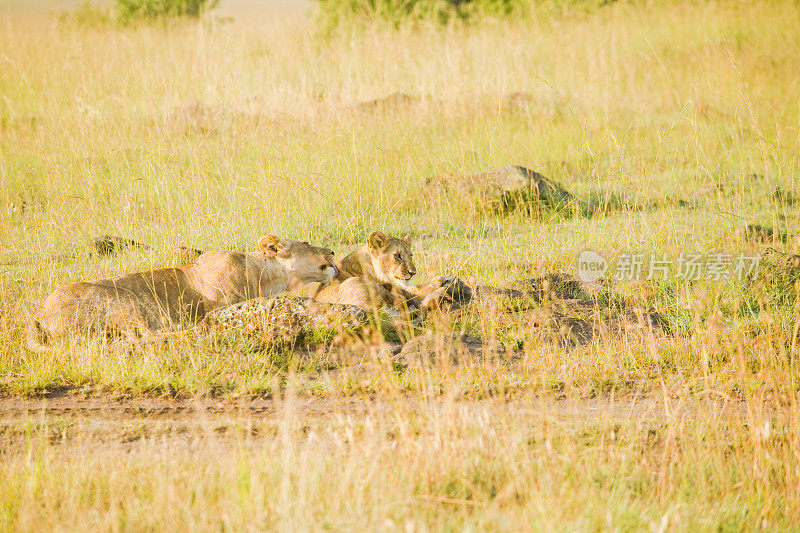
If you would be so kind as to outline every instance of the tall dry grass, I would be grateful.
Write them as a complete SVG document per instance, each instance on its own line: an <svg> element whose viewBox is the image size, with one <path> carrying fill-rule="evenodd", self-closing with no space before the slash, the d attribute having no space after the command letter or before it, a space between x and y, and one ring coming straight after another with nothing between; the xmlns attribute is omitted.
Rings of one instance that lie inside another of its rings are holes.
<svg viewBox="0 0 800 533"><path fill-rule="evenodd" d="M21 347L26 316L47 292L66 282L168 264L174 244L185 241L202 248L244 248L265 232L310 240L345 252L374 228L415 235L419 272L436 271L496 284L544 270L572 270L576 252L591 247L611 256L623 251L759 250L733 232L751 220L797 232L797 207L770 199L775 186L794 191L798 165L798 6L791 2L719 2L695 5L615 3L591 13L439 29L370 30L320 39L305 20L241 13L232 24L217 20L160 28L86 28L0 14L0 359L0 385L7 394L35 394L60 387L117 394L283 395L290 370L299 396L391 405L367 415L348 412L316 418L289 411L250 444L247 430L219 440L212 429L189 428L186 448L121 423L109 440L95 441L97 428L88 423L31 418L4 422L2 430L15 445L6 447L0 485L0 525L5 529L65 528L73 524L105 529L315 528L356 529L793 529L797 522L796 299L791 285L754 287L731 283L616 284L615 295L668 314L678 335L666 340L609 341L567 350L479 310L462 320L468 331L525 347L520 361L401 371L375 359L354 360L329 373L314 362L280 359L178 339L166 350L131 353L91 342L41 355ZM426 178L441 172L473 172L511 163L522 164L548 175L581 197L610 192L648 207L573 217L547 213L537 217L480 215L444 200L424 203L418 194ZM101 259L88 254L84 241L95 233L121 234L154 244L154 249ZM421 98L409 107L363 114L353 105L399 91ZM644 399L663 407L651 415L632 407L626 416L592 401L609 398ZM589 418L562 417L554 405L531 410L541 396L580 400ZM510 109L503 97L522 90L531 96L527 108Z"/></svg>
<svg viewBox="0 0 800 533"><path fill-rule="evenodd" d="M246 529L250 530L367 529L404 530L479 529L507 530L576 529L586 530L615 529L691 530L793 529L797 520L797 414L773 416L749 403L744 410L718 398L684 398L661 405L643 401L596 401L599 415L585 413L586 403L573 411L554 402L532 400L510 403L502 399L477 403L458 401L395 401L392 407L366 400L363 414L334 410L321 417L300 413L290 385L275 420L244 419L231 415L164 422L131 420L110 440L95 437L104 431L102 420L65 421L32 418L26 425L6 426L5 435L27 435L25 443L10 454L1 475L2 528L18 530L65 529Z"/></svg>

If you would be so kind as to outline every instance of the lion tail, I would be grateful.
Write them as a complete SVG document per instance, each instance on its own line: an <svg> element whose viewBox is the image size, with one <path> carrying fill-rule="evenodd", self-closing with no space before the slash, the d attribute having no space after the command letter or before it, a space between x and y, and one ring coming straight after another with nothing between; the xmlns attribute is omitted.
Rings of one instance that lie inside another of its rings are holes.
<svg viewBox="0 0 800 533"><path fill-rule="evenodd" d="M51 349L45 344L47 337L47 333L42 326L38 319L34 318L31 319L27 329L26 337L28 348L33 351L41 353L47 352Z"/></svg>

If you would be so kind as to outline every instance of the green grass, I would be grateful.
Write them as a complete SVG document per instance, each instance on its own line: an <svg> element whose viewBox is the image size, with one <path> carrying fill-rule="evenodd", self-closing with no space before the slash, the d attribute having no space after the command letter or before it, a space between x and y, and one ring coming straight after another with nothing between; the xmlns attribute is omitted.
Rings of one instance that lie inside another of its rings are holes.
<svg viewBox="0 0 800 533"><path fill-rule="evenodd" d="M609 257L632 251L758 253L765 246L746 242L735 232L752 221L798 235L799 205L770 198L776 186L797 194L799 7L793 2L720 2L685 5L618 2L587 13L579 9L523 20L392 31L376 28L321 39L306 20L241 13L232 24L213 20L156 27L83 27L0 12L0 392L31 397L61 390L129 396L212 397L224 402L251 396L282 397L290 382L302 398L390 403L395 411L317 419L316 434L327 434L324 447L289 421L254 454L239 441L223 452L211 445L168 458L149 440L132 452L122 445L97 443L98 457L78 462L48 439L48 419L30 429L30 445L4 456L0 479L0 528L30 530L77 522L98 529L328 527L335 529L512 529L658 529L661 524L684 530L797 529L798 487L797 326L800 315L793 274L780 273L757 285L728 282L614 282L605 298L658 310L669 319L674 337L646 341L607 340L568 350L482 308L471 311L456 324L467 332L524 348L516 361L406 371L370 355L263 353L235 343L220 346L181 336L162 348L132 352L84 339L44 355L24 348L24 330L30 311L60 284L172 264L181 241L203 249L245 249L266 233L304 239L345 254L374 229L415 236L415 258L422 282L433 272L500 286L541 272L574 271L576 254L589 247ZM446 197L425 200L424 180L440 173L477 173L508 164L524 165L556 181L578 197L585 213L480 213ZM527 415L524 406L543 397L585 401L644 397L667 404L656 423L636 417L613 423L599 415L582 422ZM91 255L85 241L106 232L153 244L154 248L101 258ZM420 97L409 107L362 112L353 106L398 91ZM495 406L473 419L458 418L458 408L478 399ZM522 90L531 96L526 110L504 107L504 97ZM717 415L711 397L742 408L742 418ZM670 414L681 400L704 406L686 417ZM779 249L797 253L792 237ZM396 408L409 400L419 411Z"/></svg>

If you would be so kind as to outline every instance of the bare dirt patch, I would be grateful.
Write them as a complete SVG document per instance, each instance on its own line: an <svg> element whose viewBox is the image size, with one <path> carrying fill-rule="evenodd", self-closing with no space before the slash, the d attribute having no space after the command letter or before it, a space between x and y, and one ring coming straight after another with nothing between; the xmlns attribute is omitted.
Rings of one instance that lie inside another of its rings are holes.
<svg viewBox="0 0 800 533"><path fill-rule="evenodd" d="M611 397L587 399L565 399L549 396L527 400L424 400L403 398L379 399L365 397L297 398L290 400L272 398L222 399L207 398L179 399L164 397L123 398L106 396L84 396L65 392L48 397L38 398L0 397L0 424L47 418L93 419L119 422L150 420L188 421L200 418L246 419L251 418L273 419L282 417L289 408L295 416L309 419L339 415L360 417L391 413L397 411L420 414L431 414L450 408L479 411L490 410L497 413L512 413L568 419L590 419L595 417L655 419L680 416L712 415L742 417L747 416L746 406L741 401L731 398L711 399L701 396L680 399L658 395L633 396L620 399Z"/></svg>
<svg viewBox="0 0 800 533"><path fill-rule="evenodd" d="M410 427L422 432L441 430L443 422L454 432L484 432L492 420L517 427L549 428L551 433L567 435L579 431L616 435L621 431L647 431L657 435L675 424L694 423L747 425L751 419L747 407L738 400L701 395L688 397L634 396L625 398L561 399L552 396L511 401L500 399L471 401L396 397L390 398L355 397L282 399L276 398L224 399L202 398L179 400L163 397L116 398L100 396L85 397L65 391L49 398L27 399L15 397L0 398L0 462L18 460L33 451L46 449L51 456L70 461L101 457L116 462L127 456L202 457L236 454L273 453L287 444L305 446L312 442L316 454L335 453L363 428L378 428L382 446L388 446ZM772 407L769 412L781 425L784 411Z"/></svg>

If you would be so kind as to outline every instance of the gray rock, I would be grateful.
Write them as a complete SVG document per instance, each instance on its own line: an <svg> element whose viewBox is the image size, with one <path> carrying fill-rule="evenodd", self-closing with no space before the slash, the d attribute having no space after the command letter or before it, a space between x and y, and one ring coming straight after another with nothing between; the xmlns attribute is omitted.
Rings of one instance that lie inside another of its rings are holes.
<svg viewBox="0 0 800 533"><path fill-rule="evenodd" d="M479 208L497 211L509 211L519 208L538 208L542 206L562 208L577 202L575 197L558 184L536 172L521 166L511 165L480 174L461 176L450 174L442 174L426 181L426 190L429 194L441 191L452 193L459 201L474 204Z"/></svg>
<svg viewBox="0 0 800 533"><path fill-rule="evenodd" d="M351 305L318 302L310 298L285 295L279 295L271 298L255 298L209 312L198 327L199 332L214 335L233 332L266 344L278 341L283 341L292 344L299 341L315 344L329 334L357 333L369 322L365 309Z"/></svg>

